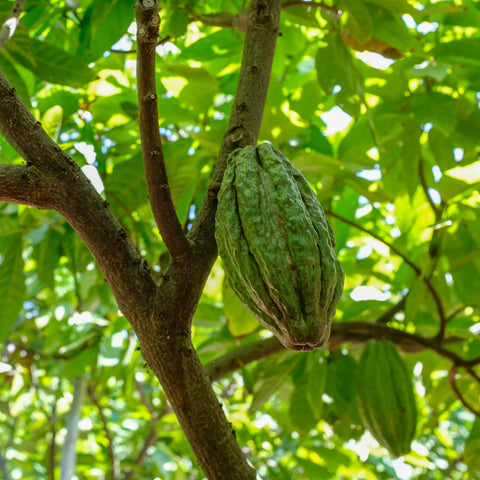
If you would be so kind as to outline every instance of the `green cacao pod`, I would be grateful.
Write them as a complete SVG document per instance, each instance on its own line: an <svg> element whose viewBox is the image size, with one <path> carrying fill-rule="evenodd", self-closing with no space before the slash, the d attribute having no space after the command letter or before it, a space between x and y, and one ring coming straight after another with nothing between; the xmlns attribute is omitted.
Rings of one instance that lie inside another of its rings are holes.
<svg viewBox="0 0 480 480"><path fill-rule="evenodd" d="M360 416L365 426L379 443L390 451L395 457L403 455L410 451L412 441L415 435L417 415L412 383L407 367L398 353L394 344L389 341L368 341L358 363L356 383L357 398Z"/></svg>
<svg viewBox="0 0 480 480"><path fill-rule="evenodd" d="M266 142L257 147L249 146L235 151L229 156L223 181L218 196L218 205L216 217L216 236L218 248L230 286L242 302L264 327L273 332L286 347L295 350L311 350L324 344L328 339L330 332L330 322L334 314L343 289L344 275L334 251L335 242L333 232L315 195L305 179L283 154Z"/></svg>

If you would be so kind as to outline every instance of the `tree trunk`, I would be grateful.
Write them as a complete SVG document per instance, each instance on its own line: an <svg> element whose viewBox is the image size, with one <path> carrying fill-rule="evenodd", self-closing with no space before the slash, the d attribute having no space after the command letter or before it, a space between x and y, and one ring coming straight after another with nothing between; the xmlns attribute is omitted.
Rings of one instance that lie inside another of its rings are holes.
<svg viewBox="0 0 480 480"><path fill-rule="evenodd" d="M158 2L153 0L138 0L136 8L138 33L140 126L146 177L151 195L152 210L171 257L171 262L159 286L154 283L148 266L128 240L126 233L103 200L75 162L56 145L22 103L15 91L0 71L0 132L26 161L26 165L0 165L0 200L54 210L62 214L82 238L105 277L125 317L129 320L138 336L144 358L161 383L200 464L208 480L250 480L256 477L254 469L249 465L221 408L191 341L191 321L217 253L214 235L216 196L224 171L227 157L236 148L257 143L268 87L279 23L280 0L251 0L249 8L247 29L238 86L227 131L223 139L211 184L187 238L179 228L169 193L161 191L168 187L159 140L156 112L157 95L153 88L155 44L159 24Z"/></svg>

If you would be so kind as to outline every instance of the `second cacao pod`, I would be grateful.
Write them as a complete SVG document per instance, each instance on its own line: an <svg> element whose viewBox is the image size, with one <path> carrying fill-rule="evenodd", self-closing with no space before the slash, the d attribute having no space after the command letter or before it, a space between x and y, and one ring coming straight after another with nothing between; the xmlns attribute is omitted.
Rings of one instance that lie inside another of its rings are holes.
<svg viewBox="0 0 480 480"><path fill-rule="evenodd" d="M389 341L368 341L365 346L358 364L356 380L358 406L361 419L365 426L379 443L386 448L396 457L404 455L410 451L410 446L415 434L417 418L417 414L412 382L406 366L393 343Z"/></svg>

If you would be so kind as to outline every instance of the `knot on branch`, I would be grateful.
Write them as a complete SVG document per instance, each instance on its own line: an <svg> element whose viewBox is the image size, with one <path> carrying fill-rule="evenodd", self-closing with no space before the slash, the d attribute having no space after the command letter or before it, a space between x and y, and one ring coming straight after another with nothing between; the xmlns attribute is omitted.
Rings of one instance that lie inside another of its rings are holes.
<svg viewBox="0 0 480 480"><path fill-rule="evenodd" d="M210 184L207 191L208 197L212 199L216 199L220 188L221 186L221 182L214 182Z"/></svg>
<svg viewBox="0 0 480 480"><path fill-rule="evenodd" d="M157 3L157 1L155 0L140 0L141 5L146 9L152 9L156 7Z"/></svg>

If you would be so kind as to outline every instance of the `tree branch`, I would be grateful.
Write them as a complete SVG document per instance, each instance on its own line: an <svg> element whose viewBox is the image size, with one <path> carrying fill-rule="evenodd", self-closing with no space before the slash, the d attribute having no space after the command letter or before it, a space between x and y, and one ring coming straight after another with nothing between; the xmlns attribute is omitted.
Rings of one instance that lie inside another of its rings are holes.
<svg viewBox="0 0 480 480"><path fill-rule="evenodd" d="M0 50L2 50L5 45L12 37L18 25L21 12L22 12L26 2L26 0L16 0L13 5L8 17L0 28Z"/></svg>
<svg viewBox="0 0 480 480"><path fill-rule="evenodd" d="M66 430L65 440L62 448L62 452L60 464L60 480L70 480L73 476L76 470L77 452L76 446L79 435L79 423L87 389L87 377L83 375L73 379L73 400L68 413L65 426Z"/></svg>
<svg viewBox="0 0 480 480"><path fill-rule="evenodd" d="M55 199L52 195L48 184L39 169L32 165L8 165L0 164L0 201L19 203L36 207L42 209L48 209L53 207Z"/></svg>
<svg viewBox="0 0 480 480"><path fill-rule="evenodd" d="M92 254L96 262L102 271L120 307L127 318L132 322L150 311L149 306L156 290L156 286L145 263L129 241L125 232L108 207L108 203L100 196L78 165L53 141L24 105L1 71L0 74L0 132L26 161L27 165L0 165L0 200L30 205L39 208L50 208L61 214L78 233Z"/></svg>
<svg viewBox="0 0 480 480"><path fill-rule="evenodd" d="M376 321L376 323L385 324L392 320L393 319L395 314L403 310L404 310L406 302L407 295L403 296L400 301L396 304L393 305L379 317Z"/></svg>
<svg viewBox="0 0 480 480"><path fill-rule="evenodd" d="M216 244L214 238L215 214L217 204L216 195L220 186L229 154L236 149L250 145L256 145L261 125L269 84L277 36L278 36L280 11L281 7L280 0L252 0L249 7L247 22L247 29L238 84L226 133L223 137L216 165L208 192L203 201L189 236L195 242L199 242L209 250L213 260L216 256Z"/></svg>
<svg viewBox="0 0 480 480"><path fill-rule="evenodd" d="M139 126L146 179L153 214L161 235L169 252L174 260L184 260L189 247L189 243L176 214L168 181L159 129L156 86L155 79L155 59L160 20L157 0L138 0L135 8L137 27L137 74L139 113Z"/></svg>
<svg viewBox="0 0 480 480"><path fill-rule="evenodd" d="M212 382L218 380L223 377L232 372L242 368L248 364L284 350L285 348L275 336L264 340L260 340L234 350L216 359L205 365L205 371Z"/></svg>
<svg viewBox="0 0 480 480"><path fill-rule="evenodd" d="M444 210L443 199L440 206L436 206L428 190L429 189L425 175L424 168L424 161L420 156L419 165L419 177L421 186L427 201L435 216L435 223L437 224L441 222L443 211ZM433 273L440 258L441 252L440 247L442 230L438 229L433 229L431 240L430 239L429 253L432 260L432 264L431 273ZM445 315L440 316L441 321L437 337L437 341L439 344L443 341L448 320Z"/></svg>
<svg viewBox="0 0 480 480"><path fill-rule="evenodd" d="M251 0L249 7L248 20L243 59L237 91L227 132L222 142L212 187L206 196L189 235L192 245L184 265L179 262L172 262L166 271L149 317L135 329L140 342L143 357L160 381L206 477L212 480L255 480L255 472L248 464L212 389L210 382L192 344L190 327L192 318L205 283L217 254L214 233L216 201L215 187L221 180L228 154L236 148L256 143L261 122L268 86L275 43L278 32L280 5L280 0Z"/></svg>

